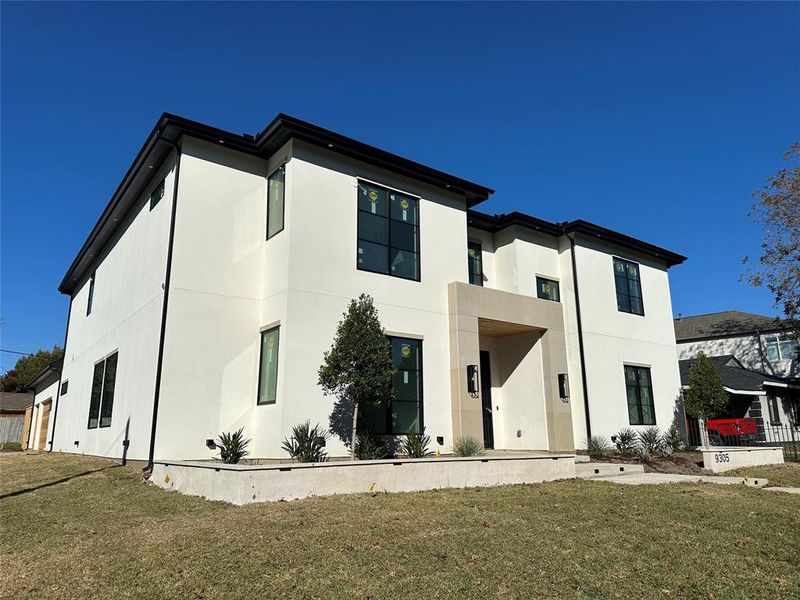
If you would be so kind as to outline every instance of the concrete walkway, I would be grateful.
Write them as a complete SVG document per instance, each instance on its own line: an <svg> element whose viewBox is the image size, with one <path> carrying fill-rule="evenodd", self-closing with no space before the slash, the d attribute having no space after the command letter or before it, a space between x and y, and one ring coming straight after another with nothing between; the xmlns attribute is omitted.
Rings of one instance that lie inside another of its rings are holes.
<svg viewBox="0 0 800 600"><path fill-rule="evenodd" d="M764 489L771 491L781 492L800 495L800 488L796 487L770 487Z"/></svg>
<svg viewBox="0 0 800 600"><path fill-rule="evenodd" d="M754 487L762 488L768 483L766 479L760 478L750 478L723 476L706 476L658 473L629 473L627 474L590 478L595 481L607 481L613 483L632 485L683 483L710 483L730 485L743 484Z"/></svg>

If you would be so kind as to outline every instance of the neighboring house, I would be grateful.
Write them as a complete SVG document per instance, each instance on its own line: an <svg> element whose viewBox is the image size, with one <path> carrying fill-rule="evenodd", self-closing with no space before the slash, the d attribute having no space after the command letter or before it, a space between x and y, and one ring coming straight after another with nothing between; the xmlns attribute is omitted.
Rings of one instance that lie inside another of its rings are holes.
<svg viewBox="0 0 800 600"><path fill-rule="evenodd" d="M800 384L789 382L785 379L765 375L760 372L748 369L733 355L709 357L716 371L720 375L725 391L728 392L730 401L727 413L718 418L752 418L756 421L760 437L765 435L765 429L772 427L797 427L800 423ZM679 362L682 387L689 387L689 372L694 363L694 359L684 359Z"/></svg>
<svg viewBox="0 0 800 600"><path fill-rule="evenodd" d="M51 417L54 400L58 394L61 371L63 359L59 359L41 370L25 387L33 393L32 410L29 417L29 426L25 432L24 441L25 447L38 451L43 451L49 448L47 444L52 423ZM69 382L65 379L60 386L62 398L68 395Z"/></svg>
<svg viewBox="0 0 800 600"><path fill-rule="evenodd" d="M69 393L56 399L51 449L119 457L127 447L129 458L210 459L205 441L244 426L252 457L287 458L280 445L293 426L307 419L327 426L334 399L322 395L316 374L349 301L364 291L373 296L397 366L393 400L364 416L374 432L393 436L423 430L432 437L432 450L450 451L455 437L473 435L489 448L563 451L586 446L588 432L609 435L626 426L671 425L680 388L667 269L686 260L684 256L584 221L552 223L519 213L493 216L473 210L492 190L282 114L256 136L234 134L171 115L161 117L59 286L70 302L62 381L69 380ZM346 447L336 438L328 443L331 456L344 456Z"/></svg>
<svg viewBox="0 0 800 600"><path fill-rule="evenodd" d="M25 423L26 411L30 409L32 401L32 395L27 393L5 392L0 392L0 444L11 443L16 444L22 442Z"/></svg>
<svg viewBox="0 0 800 600"><path fill-rule="evenodd" d="M717 313L677 318L674 323L679 360L694 358L701 350L708 356L734 355L745 368L774 376L795 378L800 376L800 361L798 357L798 340L791 330L778 319L760 315L735 311L726 311Z"/></svg>

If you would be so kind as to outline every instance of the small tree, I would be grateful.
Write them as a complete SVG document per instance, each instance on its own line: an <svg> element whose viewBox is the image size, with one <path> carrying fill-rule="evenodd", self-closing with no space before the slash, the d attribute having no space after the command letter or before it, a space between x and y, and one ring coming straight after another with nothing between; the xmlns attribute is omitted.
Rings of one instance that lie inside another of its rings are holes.
<svg viewBox="0 0 800 600"><path fill-rule="evenodd" d="M689 386L685 398L685 410L689 416L706 420L717 416L724 412L728 405L729 400L728 395L725 391L720 377L709 358L703 352L699 353L689 371Z"/></svg>
<svg viewBox="0 0 800 600"><path fill-rule="evenodd" d="M63 357L63 349L55 345L52 350L39 350L34 354L22 356L18 359L14 367L6 373L0 379L0 391L9 392L21 392L25 391L25 386L41 371L49 365Z"/></svg>
<svg viewBox="0 0 800 600"><path fill-rule="evenodd" d="M343 438L351 447L351 460L355 460L355 444L359 409L368 406L374 406L391 396L393 368L389 341L385 335L371 297L362 293L357 299L352 300L338 325L336 334L330 350L324 354L324 360L318 371L318 382L326 395L336 396L338 401L331 418L331 429L341 437L344 432L335 415L351 411L352 423L349 439Z"/></svg>

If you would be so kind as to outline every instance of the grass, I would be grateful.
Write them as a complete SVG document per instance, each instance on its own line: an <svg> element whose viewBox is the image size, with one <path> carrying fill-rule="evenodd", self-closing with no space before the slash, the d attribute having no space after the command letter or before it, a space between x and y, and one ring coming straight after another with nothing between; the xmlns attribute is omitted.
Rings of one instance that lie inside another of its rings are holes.
<svg viewBox="0 0 800 600"><path fill-rule="evenodd" d="M622 486L603 482L567 481L536 485L372 496L356 495L237 507L167 492L142 482L134 470L94 459L53 455L3 455L0 462L0 598L122 598L349 598L726 598L797 598L800 591L800 497L735 486L692 484L664 486Z"/></svg>
<svg viewBox="0 0 800 600"><path fill-rule="evenodd" d="M800 463L787 463L782 465L747 467L721 473L721 475L729 475L744 476L752 478L760 477L768 479L768 486L773 487L800 487Z"/></svg>

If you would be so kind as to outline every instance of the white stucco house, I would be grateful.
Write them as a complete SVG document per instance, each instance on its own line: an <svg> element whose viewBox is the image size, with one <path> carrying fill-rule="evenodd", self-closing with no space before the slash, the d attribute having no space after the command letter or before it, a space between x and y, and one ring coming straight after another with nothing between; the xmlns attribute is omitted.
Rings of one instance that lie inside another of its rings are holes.
<svg viewBox="0 0 800 600"><path fill-rule="evenodd" d="M327 425L334 399L322 395L316 373L347 303L364 291L373 297L398 366L393 399L370 418L370 427L379 434L398 435L424 429L437 449L446 454L457 436L472 435L492 449L561 451L585 447L588 433L610 435L625 426L670 425L680 387L668 273L684 256L584 221L551 223L518 212L494 216L474 210L493 190L282 114L256 135L238 135L166 113L160 118L58 288L71 298L62 379L69 381L68 393L58 396L50 428L50 450L146 460L211 458L204 441L243 426L253 457L286 458L280 443L294 425L306 419ZM345 445L334 439L327 444L331 456L346 455Z"/></svg>

